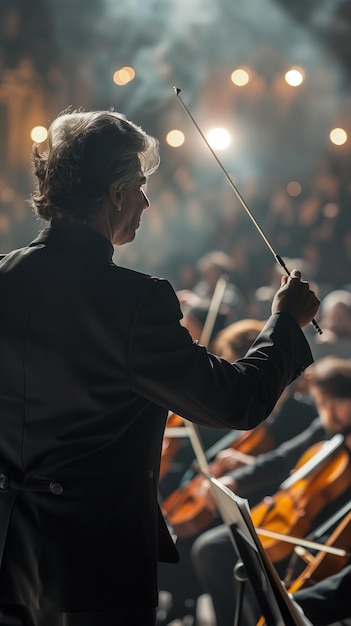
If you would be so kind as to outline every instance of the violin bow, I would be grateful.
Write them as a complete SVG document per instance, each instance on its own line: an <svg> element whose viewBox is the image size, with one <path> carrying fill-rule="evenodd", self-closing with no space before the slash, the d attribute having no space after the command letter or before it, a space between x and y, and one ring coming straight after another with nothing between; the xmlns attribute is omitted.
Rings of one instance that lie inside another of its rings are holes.
<svg viewBox="0 0 351 626"><path fill-rule="evenodd" d="M290 277L290 273L280 255L277 254L272 245L260 226L231 178L213 149L207 139L180 95L181 89L173 87L174 92L178 100L199 133L219 166L232 189L243 207L250 218L278 264L282 267L286 274ZM322 334L322 330L314 318L311 322L317 333Z"/></svg>
<svg viewBox="0 0 351 626"><path fill-rule="evenodd" d="M227 276L221 275L217 281L210 303L209 308L199 341L202 344L207 346L211 337L215 323L224 295L228 280ZM207 458L202 444L198 427L192 422L183 417L186 428L186 431L188 435L195 454L200 471L209 478L209 467Z"/></svg>
<svg viewBox="0 0 351 626"><path fill-rule="evenodd" d="M201 334L199 342L207 347L211 338L215 324L223 299L228 282L228 277L223 274L218 278L210 303L209 308Z"/></svg>

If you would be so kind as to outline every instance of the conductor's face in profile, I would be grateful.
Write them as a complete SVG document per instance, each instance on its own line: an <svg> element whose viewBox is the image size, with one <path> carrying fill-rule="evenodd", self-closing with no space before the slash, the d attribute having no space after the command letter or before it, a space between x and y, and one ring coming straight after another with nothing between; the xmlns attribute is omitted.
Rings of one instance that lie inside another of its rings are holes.
<svg viewBox="0 0 351 626"><path fill-rule="evenodd" d="M120 189L119 185L116 183L111 184L109 188L106 201L100 214L89 225L97 230L107 237L113 245L121 245L133 241L137 230L140 224L142 213L150 204L143 188L146 183L146 178L141 173L136 182L129 187Z"/></svg>

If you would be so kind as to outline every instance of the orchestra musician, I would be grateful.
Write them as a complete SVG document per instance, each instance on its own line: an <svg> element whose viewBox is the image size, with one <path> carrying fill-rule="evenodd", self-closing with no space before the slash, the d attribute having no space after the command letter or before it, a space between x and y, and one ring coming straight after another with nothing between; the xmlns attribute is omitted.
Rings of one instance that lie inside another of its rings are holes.
<svg viewBox="0 0 351 626"><path fill-rule="evenodd" d="M169 409L197 423L220 428L251 429L263 421L271 412L284 389L312 363L312 354L302 329L313 320L320 302L296 269L283 278L272 303L272 314L247 355L235 364L217 358L195 342L180 323L181 313L177 297L169 282L117 266L112 259L114 247L132 241L149 202L145 194L146 179L159 166L158 142L116 111L67 111L51 122L46 149L35 146L33 156L37 187L31 199L37 215L49 224L27 247L10 252L0 261L0 340L1 344L0 393L1 436L0 441L0 624L19 624L23 626L141 626L154 626L157 601L157 559L177 560L177 553L158 506L158 480L163 434Z"/></svg>
<svg viewBox="0 0 351 626"><path fill-rule="evenodd" d="M330 438L338 432L344 436L344 447L348 455L351 448L351 361L334 357L326 357L313 364L305 375L308 383L309 391L316 405L319 415L306 430L272 451L258 456L254 464L243 466L223 475L219 480L237 494L248 499L251 506L253 516L260 499L278 492L280 484L288 477L303 454L319 442ZM192 562L203 592L211 595L217 620L217 626L233 626L237 593L237 584L233 576L234 568L238 558L232 545L227 526L221 525L206 531L195 540L192 550ZM347 482L345 488L336 498L326 502L313 521L316 526L326 519L336 510L351 499L351 484ZM248 626L252 626L251 610L255 603L255 595L247 582L242 623ZM202 485L203 494L206 494L208 506L215 509L216 505L214 501L208 480L204 478ZM274 564L279 574L284 575L289 559L285 557L280 560L276 559ZM317 492L323 502L322 492L318 493L320 486L314 477L311 477L311 490L315 479ZM346 470L350 472L349 462Z"/></svg>

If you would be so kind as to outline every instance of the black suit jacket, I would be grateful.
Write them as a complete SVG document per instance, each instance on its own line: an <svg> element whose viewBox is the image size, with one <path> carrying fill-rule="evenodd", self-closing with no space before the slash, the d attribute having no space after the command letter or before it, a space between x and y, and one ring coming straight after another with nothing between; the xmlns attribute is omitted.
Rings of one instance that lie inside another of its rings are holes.
<svg viewBox="0 0 351 626"><path fill-rule="evenodd" d="M285 386L298 376L312 361L309 345L295 320L287 315L272 315L249 354L234 365L219 359L192 340L187 330L179 324L181 313L177 298L169 282L116 266L112 261L113 247L104 237L86 227L62 221L54 222L27 247L7 254L0 264L0 328L1 340L0 391L0 532L3 554L0 577L0 602L23 604L37 608L64 611L114 610L134 606L136 589L140 609L157 605L157 558L175 560L174 549L159 514L157 491L162 440L168 409L198 423L221 428L250 429L267 417Z"/></svg>
<svg viewBox="0 0 351 626"><path fill-rule="evenodd" d="M351 612L351 598L350 594L351 576L351 564L348 564L339 572L321 581L310 587L302 589L294 594L294 598L303 609L304 612L315 626L325 626L332 625L337 626L336 622L341 626L345 623L339 624L339 620L347 619L347 624L350 624Z"/></svg>

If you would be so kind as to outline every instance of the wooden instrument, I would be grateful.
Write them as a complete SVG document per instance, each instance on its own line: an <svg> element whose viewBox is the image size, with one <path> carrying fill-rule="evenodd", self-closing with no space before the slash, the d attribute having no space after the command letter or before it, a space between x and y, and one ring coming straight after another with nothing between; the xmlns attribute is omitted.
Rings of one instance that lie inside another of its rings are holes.
<svg viewBox="0 0 351 626"><path fill-rule="evenodd" d="M164 436L162 444L162 448L159 480L161 481L167 473L171 464L181 445L181 439L176 437ZM166 427L168 429L179 428L184 427L184 422L183 418L178 415L172 412L168 417Z"/></svg>
<svg viewBox="0 0 351 626"><path fill-rule="evenodd" d="M255 527L285 535L291 535L302 538L306 536L319 512L351 486L351 466L348 451L343 447L343 435L335 435L330 441L318 443L308 449L302 456L290 478L283 482L278 491L273 497L266 498L252 509L252 517ZM290 555L293 549L292 544L262 536L262 543L272 562L277 562Z"/></svg>
<svg viewBox="0 0 351 626"><path fill-rule="evenodd" d="M177 536L184 538L197 534L209 526L216 517L216 513L214 513L208 509L206 500L200 493L200 486L204 478L202 474L198 473L191 479L179 487L163 501L162 506L163 511ZM266 425L264 422L251 431L247 431L236 437L232 443L228 448L238 453L238 464L253 462L248 458L265 452L271 449L274 443L272 438L269 433ZM209 470L211 475L217 478L219 474L216 467L215 459L209 466Z"/></svg>
<svg viewBox="0 0 351 626"><path fill-rule="evenodd" d="M345 550L345 557L336 556L324 551L320 551L313 557L309 552L308 562L307 566L288 588L288 592L293 594L301 588L308 587L338 572L346 565L350 563L351 557L351 509L331 534L325 544L327 546L332 546Z"/></svg>

